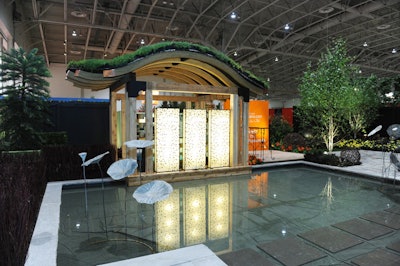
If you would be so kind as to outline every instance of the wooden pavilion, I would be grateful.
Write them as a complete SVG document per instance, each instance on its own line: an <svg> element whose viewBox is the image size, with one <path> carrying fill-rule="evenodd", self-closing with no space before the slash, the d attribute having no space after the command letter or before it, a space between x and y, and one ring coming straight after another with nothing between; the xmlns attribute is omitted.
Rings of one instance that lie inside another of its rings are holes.
<svg viewBox="0 0 400 266"><path fill-rule="evenodd" d="M156 172L154 168L154 157L151 146L145 150L145 171L141 174L142 180L138 180L136 175L129 178L129 184L133 185L155 179L163 179L167 181L182 180L198 178L207 178L212 176L233 175L248 173L252 170L248 165L248 126L249 98L266 94L267 83L246 72L231 59L212 49L198 45L186 43L171 43L163 45L158 44L144 48L148 52L138 51L123 63L115 66L109 63L104 63L94 69L86 66L93 62L88 60L69 65L66 78L76 86L84 89L101 90L109 88L110 92L111 140L112 145L117 143L117 101L121 101L122 123L122 143L131 140L138 139L137 124L137 115L138 101L145 100L145 121L144 140L154 140L153 101L165 101L186 102L186 109L205 109L208 102L215 100L225 101L229 99L230 120L229 127L229 167L198 169L194 170L165 172ZM128 157L136 158L136 151L127 150L126 145L122 145L122 157ZM155 77L163 82L151 81ZM159 91L161 95L154 95L153 91Z"/></svg>

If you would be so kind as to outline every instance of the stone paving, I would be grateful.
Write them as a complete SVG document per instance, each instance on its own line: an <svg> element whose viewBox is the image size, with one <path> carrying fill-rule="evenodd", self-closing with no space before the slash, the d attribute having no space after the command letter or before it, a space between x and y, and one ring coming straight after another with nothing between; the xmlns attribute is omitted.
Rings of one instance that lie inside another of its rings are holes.
<svg viewBox="0 0 400 266"><path fill-rule="evenodd" d="M247 249L235 251L219 256L228 265L232 266L241 265L284 265L288 266L307 265L357 265L364 266L387 265L400 265L400 205L382 210L366 214L356 218L321 228L314 229L300 234L294 237L280 239L260 244L256 246L262 253ZM361 164L356 166L344 167L323 166L307 162L303 163L334 170L338 170L365 176L390 184L399 181L400 173L390 162L389 153L361 150ZM266 151L257 155L266 163L253 167L262 168L277 165L289 165L303 159L301 154L276 151ZM393 185L393 195L398 197L400 193L399 185Z"/></svg>

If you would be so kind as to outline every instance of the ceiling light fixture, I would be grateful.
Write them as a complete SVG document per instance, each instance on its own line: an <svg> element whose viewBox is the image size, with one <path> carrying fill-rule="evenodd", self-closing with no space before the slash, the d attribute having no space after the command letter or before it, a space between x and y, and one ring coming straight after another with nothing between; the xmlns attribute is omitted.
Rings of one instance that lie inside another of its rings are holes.
<svg viewBox="0 0 400 266"><path fill-rule="evenodd" d="M368 47L368 46L367 42L364 42L363 45L363 47Z"/></svg>
<svg viewBox="0 0 400 266"><path fill-rule="evenodd" d="M383 24L379 25L376 27L378 30L383 30L388 29L392 26L389 24Z"/></svg>
<svg viewBox="0 0 400 266"><path fill-rule="evenodd" d="M398 53L397 52L397 51L394 47L392 50L392 54Z"/></svg>
<svg viewBox="0 0 400 266"><path fill-rule="evenodd" d="M332 7L331 7L327 6L329 7L324 7L319 9L318 12L322 14L327 14L332 12L333 10L334 12L334 8Z"/></svg>
<svg viewBox="0 0 400 266"><path fill-rule="evenodd" d="M235 12L233 12L230 14L230 18L234 20L237 19L238 16L237 15Z"/></svg>

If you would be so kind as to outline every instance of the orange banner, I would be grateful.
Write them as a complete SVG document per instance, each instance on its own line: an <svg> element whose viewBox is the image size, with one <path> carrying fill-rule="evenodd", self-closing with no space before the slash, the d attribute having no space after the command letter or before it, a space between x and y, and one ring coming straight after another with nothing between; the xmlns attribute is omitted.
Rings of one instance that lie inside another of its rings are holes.
<svg viewBox="0 0 400 266"><path fill-rule="evenodd" d="M267 101L251 100L249 103L249 151L254 150L265 150L269 148L269 102Z"/></svg>

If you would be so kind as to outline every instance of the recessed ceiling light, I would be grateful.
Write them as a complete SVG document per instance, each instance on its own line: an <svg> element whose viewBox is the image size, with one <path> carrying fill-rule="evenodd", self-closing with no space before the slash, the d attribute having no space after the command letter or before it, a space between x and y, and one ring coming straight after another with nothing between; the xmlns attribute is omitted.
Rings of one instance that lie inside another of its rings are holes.
<svg viewBox="0 0 400 266"><path fill-rule="evenodd" d="M325 7L321 8L317 11L322 14L326 14L330 13L335 9L332 7Z"/></svg>
<svg viewBox="0 0 400 266"><path fill-rule="evenodd" d="M237 19L237 15L236 12L233 12L230 14L230 18L234 20Z"/></svg>
<svg viewBox="0 0 400 266"><path fill-rule="evenodd" d="M390 28L392 26L389 24L382 24L376 27L378 30L382 30Z"/></svg>

